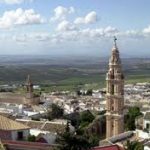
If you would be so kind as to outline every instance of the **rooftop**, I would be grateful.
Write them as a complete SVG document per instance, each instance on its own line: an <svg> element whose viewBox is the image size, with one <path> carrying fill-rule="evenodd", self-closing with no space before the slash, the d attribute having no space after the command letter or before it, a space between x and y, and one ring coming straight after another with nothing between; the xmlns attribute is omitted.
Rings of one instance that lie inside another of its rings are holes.
<svg viewBox="0 0 150 150"><path fill-rule="evenodd" d="M55 132L53 133L59 132L63 132L65 129L66 125L54 122L48 121L40 121L26 120L20 120L18 119L17 121L26 125L30 127L30 128L37 129L44 131Z"/></svg>
<svg viewBox="0 0 150 150"><path fill-rule="evenodd" d="M21 123L14 121L8 118L1 115L0 116L0 130L19 130L30 129L30 127Z"/></svg>
<svg viewBox="0 0 150 150"><path fill-rule="evenodd" d="M122 150L122 148L121 148L117 145L111 145L111 146L97 147L93 148L93 150Z"/></svg>
<svg viewBox="0 0 150 150"><path fill-rule="evenodd" d="M118 135L112 137L107 140L110 141L112 143L122 142L123 141L129 139L134 136L134 133L131 131L127 131L129 132L125 132Z"/></svg>
<svg viewBox="0 0 150 150"><path fill-rule="evenodd" d="M57 145L51 145L44 143L34 142L20 141L7 141L9 140L5 141L7 140L3 140L1 141L3 145L7 147L7 148L11 150L18 149L16 150L22 149L27 150L31 149L30 150L32 149L33 150L50 150L55 149L53 148Z"/></svg>

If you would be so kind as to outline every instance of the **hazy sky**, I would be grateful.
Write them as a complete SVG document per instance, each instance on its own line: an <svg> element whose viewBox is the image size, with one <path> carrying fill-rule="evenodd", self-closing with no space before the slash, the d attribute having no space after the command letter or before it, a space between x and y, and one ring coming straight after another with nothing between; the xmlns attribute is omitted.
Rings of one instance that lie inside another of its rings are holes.
<svg viewBox="0 0 150 150"><path fill-rule="evenodd" d="M118 36L118 46L122 54L126 56L131 56L135 55L142 56L150 56L150 0L0 0L0 54L22 54L65 55L87 55L104 56L109 55L114 35Z"/></svg>

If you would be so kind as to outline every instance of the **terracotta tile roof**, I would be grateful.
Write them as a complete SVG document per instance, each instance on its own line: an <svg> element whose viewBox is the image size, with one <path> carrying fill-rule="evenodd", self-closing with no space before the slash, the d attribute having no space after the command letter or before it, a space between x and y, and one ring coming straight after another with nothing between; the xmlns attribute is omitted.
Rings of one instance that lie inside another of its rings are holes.
<svg viewBox="0 0 150 150"><path fill-rule="evenodd" d="M30 150L28 149L32 150L30 149L35 150L52 150L58 145L51 145L44 143L34 142L20 141L15 141L3 140L1 141L3 145L7 147L7 148L11 150L12 148L13 150L16 149L21 150L19 149Z"/></svg>
<svg viewBox="0 0 150 150"><path fill-rule="evenodd" d="M111 145L111 146L97 147L96 147L91 150L124 150L117 145Z"/></svg>
<svg viewBox="0 0 150 150"><path fill-rule="evenodd" d="M24 124L30 127L30 128L44 130L42 131L47 131L56 133L57 132L61 132L65 131L65 129L66 125L62 124L53 123L48 121L44 122L46 121L40 121L26 120L18 120L16 121Z"/></svg>
<svg viewBox="0 0 150 150"><path fill-rule="evenodd" d="M44 123L46 124L42 126L44 127L40 128L45 131L56 132L61 132L65 131L65 129L66 125L59 124L55 124L47 122L48 123Z"/></svg>
<svg viewBox="0 0 150 150"><path fill-rule="evenodd" d="M29 121L25 123L27 124L26 125L32 128L36 129L40 129L43 124L43 122L37 121Z"/></svg>
<svg viewBox="0 0 150 150"><path fill-rule="evenodd" d="M36 129L40 129L42 127L43 123L43 122L31 120L16 120L16 121L24 124L30 127L31 128Z"/></svg>
<svg viewBox="0 0 150 150"><path fill-rule="evenodd" d="M8 118L1 115L0 116L0 130L16 130L29 129L30 127L25 125L12 120Z"/></svg>

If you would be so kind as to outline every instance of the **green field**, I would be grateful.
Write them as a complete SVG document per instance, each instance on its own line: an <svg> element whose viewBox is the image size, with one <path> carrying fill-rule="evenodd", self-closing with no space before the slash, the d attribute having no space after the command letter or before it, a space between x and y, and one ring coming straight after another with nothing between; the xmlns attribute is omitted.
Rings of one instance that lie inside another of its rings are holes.
<svg viewBox="0 0 150 150"><path fill-rule="evenodd" d="M60 81L58 84L54 85L49 85L48 87L44 87L45 90L48 91L66 90L77 90L78 88L89 89L95 89L104 88L105 86L105 74L101 75L97 75L89 77L77 77L71 78L71 77L67 79ZM126 74L125 79L125 84L141 82L150 82L150 76L146 74L144 75L143 76L142 72L139 74Z"/></svg>
<svg viewBox="0 0 150 150"><path fill-rule="evenodd" d="M84 57L76 58L57 58L53 59L49 58L29 58L28 57L23 59L17 57L13 57L7 56L6 58L0 57L0 84L24 84L26 80L27 75L30 74L33 83L37 85L41 85L43 91L47 91L68 90L76 90L81 88L86 89L97 89L105 87L105 76L108 69L108 58L82 58ZM127 58L122 60L122 66L124 71L125 79L125 83L150 82L150 59L134 58Z"/></svg>

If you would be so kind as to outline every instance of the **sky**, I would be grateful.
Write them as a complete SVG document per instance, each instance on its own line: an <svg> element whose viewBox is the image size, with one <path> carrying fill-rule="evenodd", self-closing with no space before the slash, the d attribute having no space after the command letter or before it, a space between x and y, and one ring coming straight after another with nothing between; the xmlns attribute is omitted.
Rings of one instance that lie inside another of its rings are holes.
<svg viewBox="0 0 150 150"><path fill-rule="evenodd" d="M146 57L150 56L150 2L149 0L0 0L0 55L14 55L18 54L25 55L56 55L60 56L64 55L75 56L105 56L109 55L113 44L113 37L117 36L117 44L120 51L123 56L141 56Z"/></svg>

